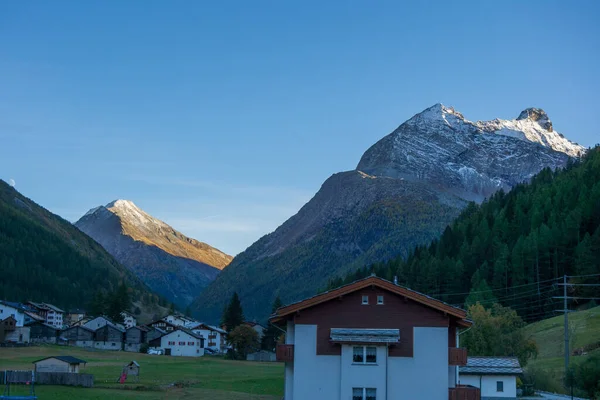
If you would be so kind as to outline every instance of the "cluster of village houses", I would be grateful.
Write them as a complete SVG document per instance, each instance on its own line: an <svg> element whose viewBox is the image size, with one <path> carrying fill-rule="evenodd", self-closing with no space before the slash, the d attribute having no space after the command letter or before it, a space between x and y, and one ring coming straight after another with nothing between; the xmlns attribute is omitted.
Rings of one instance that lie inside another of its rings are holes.
<svg viewBox="0 0 600 400"><path fill-rule="evenodd" d="M23 303L0 301L0 343L49 343L107 350L138 352L145 346L158 354L177 356L203 356L205 352L218 353L227 351L226 331L218 327L209 325L180 314L172 314L144 325L138 325L134 315L126 311L122 312L123 324L117 323L105 316L91 317L81 310L74 310L67 312L51 304L30 302ZM264 327L254 322L244 322L256 330L260 338L263 334Z"/></svg>

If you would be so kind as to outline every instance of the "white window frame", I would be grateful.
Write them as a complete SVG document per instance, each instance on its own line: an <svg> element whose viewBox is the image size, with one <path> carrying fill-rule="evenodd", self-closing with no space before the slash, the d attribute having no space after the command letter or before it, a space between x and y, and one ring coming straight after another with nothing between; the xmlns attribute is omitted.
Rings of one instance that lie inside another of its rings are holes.
<svg viewBox="0 0 600 400"><path fill-rule="evenodd" d="M369 303L369 296L367 295L363 295L362 298L362 305L368 305Z"/></svg>
<svg viewBox="0 0 600 400"><path fill-rule="evenodd" d="M363 345L361 346L353 346L352 349L352 363L356 365L377 365L377 347L375 346L367 346ZM354 350L357 348L361 348L362 350L363 361L362 362L356 361L354 361ZM373 362L368 362L367 359L367 348L374 348L375 350L375 361Z"/></svg>
<svg viewBox="0 0 600 400"><path fill-rule="evenodd" d="M375 399L377 399L377 395L376 388L353 387L352 390L352 399L354 399L354 393L355 389L359 389L362 390L362 400L366 400L367 398L367 390L371 390L375 391Z"/></svg>
<svg viewBox="0 0 600 400"><path fill-rule="evenodd" d="M377 298L377 305L384 305L384 296L382 295L378 295Z"/></svg>

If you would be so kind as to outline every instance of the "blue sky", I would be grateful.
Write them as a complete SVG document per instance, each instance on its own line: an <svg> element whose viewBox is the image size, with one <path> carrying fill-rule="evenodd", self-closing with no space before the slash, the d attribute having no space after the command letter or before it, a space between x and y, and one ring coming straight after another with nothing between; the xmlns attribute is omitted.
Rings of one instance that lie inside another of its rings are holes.
<svg viewBox="0 0 600 400"><path fill-rule="evenodd" d="M332 173L355 168L363 151L411 116L437 102L454 107L470 119L515 118L522 109L533 105L545 109L559 132L587 147L597 143L600 82L600 1L525 1L402 2L396 1L133 1L56 1L50 2L0 2L0 179L15 179L17 190L72 222L89 209L117 198L126 198L185 233L235 255L295 213Z"/></svg>

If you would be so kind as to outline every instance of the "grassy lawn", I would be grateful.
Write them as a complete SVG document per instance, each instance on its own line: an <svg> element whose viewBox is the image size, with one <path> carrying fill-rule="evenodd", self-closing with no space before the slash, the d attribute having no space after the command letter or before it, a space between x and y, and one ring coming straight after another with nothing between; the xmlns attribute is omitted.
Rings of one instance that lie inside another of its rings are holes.
<svg viewBox="0 0 600 400"><path fill-rule="evenodd" d="M529 361L525 371L538 371L541 380L546 381L542 384L548 391L563 392L562 381L564 374L564 317L562 315L531 324L524 328L527 336L531 336L536 342L540 351L537 359ZM588 310L576 312L569 314L570 350L571 354L575 349L596 343L600 343L600 306ZM582 362L591 355L600 353L600 349L596 349L586 355L569 357L572 365Z"/></svg>
<svg viewBox="0 0 600 400"><path fill-rule="evenodd" d="M55 386L38 386L36 392L41 399L108 399L136 398L143 399L184 399L207 398L218 400L236 400L240 399L269 400L281 399L283 392L283 365L278 363L263 363L225 360L221 358L208 356L196 358L180 357L154 356L136 353L85 350L73 347L51 346L41 346L26 348L0 348L0 370L9 369L32 369L32 361L54 355L70 355L89 362L80 372L93 374L95 378L95 387L91 389ZM116 383L121 371L122 366L134 359L141 365L141 376L139 382L129 382L124 385Z"/></svg>

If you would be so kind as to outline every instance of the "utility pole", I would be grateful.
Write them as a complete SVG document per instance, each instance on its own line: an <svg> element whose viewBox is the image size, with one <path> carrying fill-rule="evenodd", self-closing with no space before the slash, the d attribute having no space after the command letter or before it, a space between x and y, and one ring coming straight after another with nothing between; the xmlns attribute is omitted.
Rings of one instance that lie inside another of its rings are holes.
<svg viewBox="0 0 600 400"><path fill-rule="evenodd" d="M569 365L569 340L568 317L567 293L567 275L563 275L563 286L564 308L564 329L565 351L565 375L568 371Z"/></svg>

